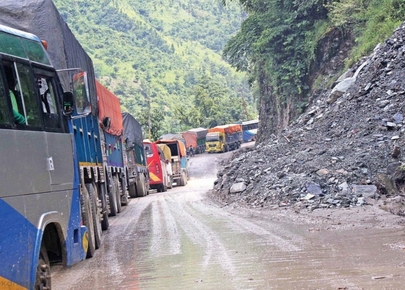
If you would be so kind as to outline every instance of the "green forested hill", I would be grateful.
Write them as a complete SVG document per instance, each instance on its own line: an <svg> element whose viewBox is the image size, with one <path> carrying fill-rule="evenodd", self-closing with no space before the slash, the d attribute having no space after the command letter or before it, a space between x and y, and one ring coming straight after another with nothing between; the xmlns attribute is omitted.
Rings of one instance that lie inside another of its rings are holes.
<svg viewBox="0 0 405 290"><path fill-rule="evenodd" d="M242 10L237 4L228 5L225 9L218 0L161 0L157 1L141 0L54 0L55 5L77 38L93 60L97 79L120 98L124 110L133 114L141 123L146 124L149 104L152 118L152 132L155 136L161 133L174 132L193 127L207 127L254 118L253 100L243 74L237 73L221 58L221 51L229 38L237 33L243 20ZM196 99L197 94L199 99L207 96L215 102L202 102Z"/></svg>

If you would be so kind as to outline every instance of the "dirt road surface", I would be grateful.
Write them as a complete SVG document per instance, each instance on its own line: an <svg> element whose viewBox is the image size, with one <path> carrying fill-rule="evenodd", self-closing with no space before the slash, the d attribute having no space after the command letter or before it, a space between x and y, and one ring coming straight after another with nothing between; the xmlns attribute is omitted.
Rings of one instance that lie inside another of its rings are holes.
<svg viewBox="0 0 405 290"><path fill-rule="evenodd" d="M405 289L405 243L404 220L374 208L356 208L348 210L326 210L298 214L287 209L267 210L251 210L222 206L211 199L207 193L216 178L216 161L228 157L230 153L220 154L201 154L189 159L190 177L187 186L174 188L164 193L152 193L148 196L132 200L119 216L111 219L109 230L103 233L102 246L92 258L66 269L60 266L52 266L53 289L259 289Z"/></svg>

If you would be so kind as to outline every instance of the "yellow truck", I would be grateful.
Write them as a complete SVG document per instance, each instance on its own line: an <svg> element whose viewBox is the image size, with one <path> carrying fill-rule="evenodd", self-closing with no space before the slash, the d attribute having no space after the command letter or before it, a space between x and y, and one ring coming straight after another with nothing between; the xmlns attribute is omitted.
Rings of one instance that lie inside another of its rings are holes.
<svg viewBox="0 0 405 290"><path fill-rule="evenodd" d="M243 141L242 126L239 124L229 124L227 125L217 126L208 130L206 137L206 150L208 153L217 152L225 152L233 150L240 148L241 144Z"/></svg>

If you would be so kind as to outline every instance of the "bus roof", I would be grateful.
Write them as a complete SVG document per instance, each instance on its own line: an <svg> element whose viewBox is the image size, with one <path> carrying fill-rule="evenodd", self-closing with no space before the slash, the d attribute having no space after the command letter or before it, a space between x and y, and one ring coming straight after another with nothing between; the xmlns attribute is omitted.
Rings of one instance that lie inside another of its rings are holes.
<svg viewBox="0 0 405 290"><path fill-rule="evenodd" d="M8 55L25 59L35 62L47 65L51 65L51 63L47 53L40 39L36 35L26 32L2 25L0 25L0 52Z"/></svg>

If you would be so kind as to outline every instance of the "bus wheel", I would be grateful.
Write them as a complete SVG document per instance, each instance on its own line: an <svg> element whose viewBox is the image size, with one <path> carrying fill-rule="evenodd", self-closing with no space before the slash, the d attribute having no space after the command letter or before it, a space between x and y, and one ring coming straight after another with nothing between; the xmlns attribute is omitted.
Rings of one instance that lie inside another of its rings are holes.
<svg viewBox="0 0 405 290"><path fill-rule="evenodd" d="M97 189L94 183L86 183L86 188L88 192L90 200L92 216L94 224L94 228L95 246L97 250L101 245L101 235L102 231L100 217L100 210L99 206Z"/></svg>
<svg viewBox="0 0 405 290"><path fill-rule="evenodd" d="M51 289L51 276L50 265L46 249L44 245L42 245L40 251L40 252L36 273L35 290L47 289Z"/></svg>
<svg viewBox="0 0 405 290"><path fill-rule="evenodd" d="M116 194L116 188L114 184L114 179L111 179L110 181L111 185L110 189L108 192L109 201L110 211L110 215L112 216L116 216L118 213L117 203Z"/></svg>
<svg viewBox="0 0 405 290"><path fill-rule="evenodd" d="M94 256L95 251L95 247L96 241L95 243L94 228L94 221L92 217L91 207L91 203L88 192L87 192L86 188L83 188L82 197L83 201L82 202L83 209L82 207L82 214L83 224L87 227L88 243L87 258L90 258Z"/></svg>

